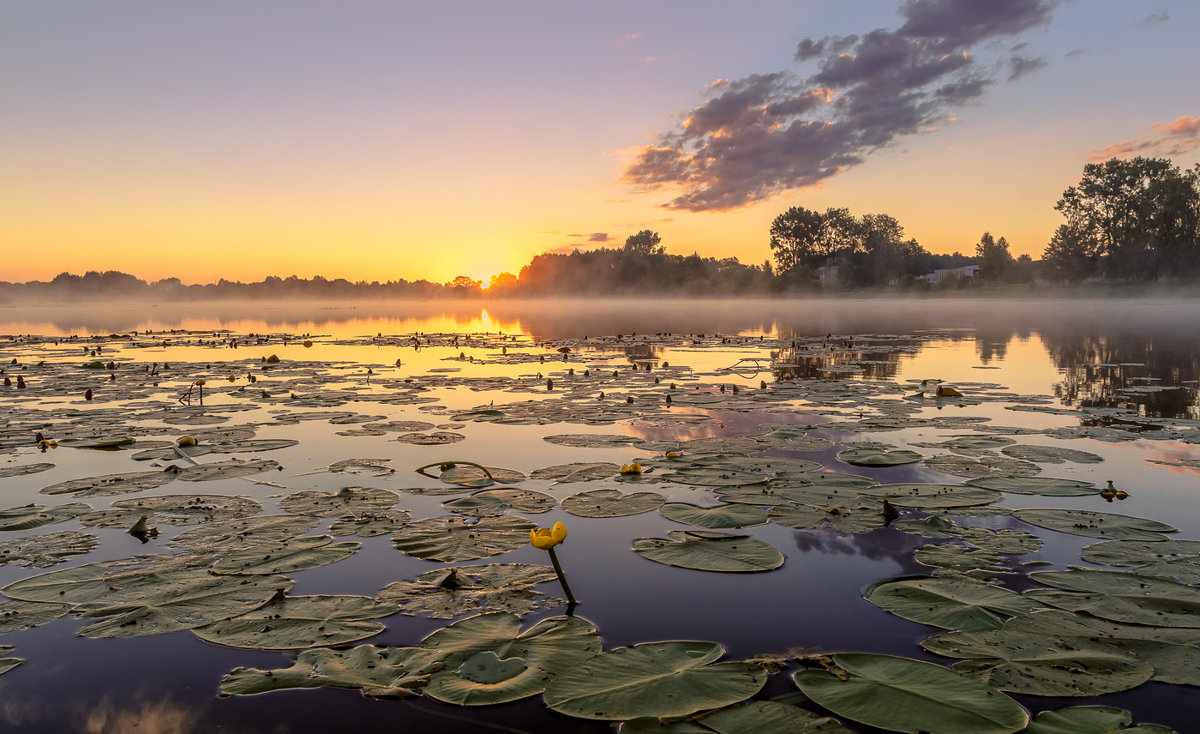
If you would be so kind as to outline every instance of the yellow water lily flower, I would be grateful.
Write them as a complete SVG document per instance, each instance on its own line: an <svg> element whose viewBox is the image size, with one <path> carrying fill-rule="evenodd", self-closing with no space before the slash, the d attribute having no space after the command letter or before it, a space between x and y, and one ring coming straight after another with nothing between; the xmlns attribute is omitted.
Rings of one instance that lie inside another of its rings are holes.
<svg viewBox="0 0 1200 734"><path fill-rule="evenodd" d="M620 472L621 475L640 475L642 472L642 466L638 463L634 463L630 464L622 465Z"/></svg>
<svg viewBox="0 0 1200 734"><path fill-rule="evenodd" d="M198 379L194 382L195 386L202 387L206 384L206 380L202 378Z"/></svg>
<svg viewBox="0 0 1200 734"><path fill-rule="evenodd" d="M555 523L552 528L538 528L530 530L531 545L539 549L549 551L561 543L566 539L568 532L564 524L560 521Z"/></svg>

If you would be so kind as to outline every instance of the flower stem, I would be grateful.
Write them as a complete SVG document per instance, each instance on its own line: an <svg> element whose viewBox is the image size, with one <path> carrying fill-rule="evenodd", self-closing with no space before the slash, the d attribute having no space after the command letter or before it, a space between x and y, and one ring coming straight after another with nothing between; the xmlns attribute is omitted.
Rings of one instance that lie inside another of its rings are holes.
<svg viewBox="0 0 1200 734"><path fill-rule="evenodd" d="M554 547L548 550L550 558L559 580L570 606L574 606L578 604L569 586L556 555Z"/></svg>

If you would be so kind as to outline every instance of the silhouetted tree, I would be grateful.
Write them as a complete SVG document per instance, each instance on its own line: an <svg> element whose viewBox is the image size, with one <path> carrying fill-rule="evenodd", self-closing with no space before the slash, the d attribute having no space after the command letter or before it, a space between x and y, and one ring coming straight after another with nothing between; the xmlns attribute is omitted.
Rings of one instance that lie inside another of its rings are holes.
<svg viewBox="0 0 1200 734"><path fill-rule="evenodd" d="M629 236L626 240L624 246L624 252L640 255L660 255L665 254L665 247L660 246L661 238L657 232L646 229Z"/></svg>
<svg viewBox="0 0 1200 734"><path fill-rule="evenodd" d="M997 242L989 232L985 232L976 246L976 255L981 271L980 275L984 280L995 281L1005 281L1013 262L1013 258L1009 250L1009 244L1003 236Z"/></svg>

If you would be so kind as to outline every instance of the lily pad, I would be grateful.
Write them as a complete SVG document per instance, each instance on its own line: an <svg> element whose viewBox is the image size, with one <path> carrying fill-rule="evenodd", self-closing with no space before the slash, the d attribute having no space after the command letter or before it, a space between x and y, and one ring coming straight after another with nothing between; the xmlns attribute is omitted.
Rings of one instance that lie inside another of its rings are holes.
<svg viewBox="0 0 1200 734"><path fill-rule="evenodd" d="M0 635L36 627L59 618L66 614L72 607L64 604L24 601L0 598Z"/></svg>
<svg viewBox="0 0 1200 734"><path fill-rule="evenodd" d="M361 542L332 543L332 537L327 535L300 537L278 543L251 547L228 552L212 566L212 572L218 574L243 575L265 575L290 572L327 565L347 558L359 549Z"/></svg>
<svg viewBox="0 0 1200 734"><path fill-rule="evenodd" d="M712 642L690 641L644 643L598 654L559 673L547 686L544 701L553 711L581 718L614 720L641 717L665 717L684 716L701 710L728 705L751 697L765 685L768 676L763 668L747 662L716 663L725 653L723 645Z"/></svg>
<svg viewBox="0 0 1200 734"><path fill-rule="evenodd" d="M878 448L858 448L841 451L837 455L837 459L850 464L860 466L881 467L896 466L918 462L924 458L921 454L909 450Z"/></svg>
<svg viewBox="0 0 1200 734"><path fill-rule="evenodd" d="M521 518L507 515L482 518L472 523L460 516L444 516L428 518L413 522L397 531L392 538L396 549L411 555L433 561L452 562L479 559L512 550L529 542L528 532L535 524Z"/></svg>
<svg viewBox="0 0 1200 734"><path fill-rule="evenodd" d="M315 527L318 521L316 517L288 514L233 518L208 524L181 533L171 540L171 544L184 547L194 552L215 551L226 551L280 542L299 536Z"/></svg>
<svg viewBox="0 0 1200 734"><path fill-rule="evenodd" d="M394 440L404 443L423 446L435 446L452 444L463 440L467 437L461 433L450 431L435 431L427 433L417 432L399 434Z"/></svg>
<svg viewBox="0 0 1200 734"><path fill-rule="evenodd" d="M1103 462L1103 458L1095 454L1075 449L1035 445L1016 444L1002 448L1001 452L1013 458L1041 463L1050 463L1059 464L1067 462L1090 464Z"/></svg>
<svg viewBox="0 0 1200 734"><path fill-rule="evenodd" d="M529 474L529 478L537 480L552 480L562 483L571 483L604 479L618 474L621 468L618 464L606 462L595 462L591 463L578 462L574 463L555 465L538 469Z"/></svg>
<svg viewBox="0 0 1200 734"><path fill-rule="evenodd" d="M48 508L42 505L34 504L0 510L0 531L14 531L31 529L72 519L91 510L91 506L84 503L70 503Z"/></svg>
<svg viewBox="0 0 1200 734"><path fill-rule="evenodd" d="M45 462L28 464L0 467L0 478L8 478L28 475L41 472L46 471L55 467L54 463L46 463Z"/></svg>
<svg viewBox="0 0 1200 734"><path fill-rule="evenodd" d="M275 670L236 668L221 680L220 690L223 695L249 695L284 689L332 687L360 690L363 696L374 698L398 698L415 695L428 679L428 675L435 666L436 651L412 647L391 648L362 645L348 650L319 648L301 651L290 668Z"/></svg>
<svg viewBox="0 0 1200 734"><path fill-rule="evenodd" d="M68 556L86 554L98 546L100 540L93 534L70 531L31 536L0 542L0 565L14 563L19 565L38 568L51 566L65 561Z"/></svg>
<svg viewBox="0 0 1200 734"><path fill-rule="evenodd" d="M1073 569L1068 571L1047 571L1031 574L1029 579L1056 588L1052 589L1035 589L1025 592L1027 596L1044 604L1071 611L1088 613L1093 616L1118 622L1151 626L1200 628L1200 589L1172 582L1138 575L1126 572L1090 569Z"/></svg>
<svg viewBox="0 0 1200 734"><path fill-rule="evenodd" d="M544 441L557 445L579 448L611 448L631 445L640 441L637 437L620 434L560 434L542 437Z"/></svg>
<svg viewBox="0 0 1200 734"><path fill-rule="evenodd" d="M998 476L973 479L965 483L971 486L1017 494L1049 496L1083 496L1096 494L1100 491L1094 487L1093 483L1079 480L1044 477L1014 476Z"/></svg>
<svg viewBox="0 0 1200 734"><path fill-rule="evenodd" d="M644 538L633 540L633 550L647 559L664 564L697 570L740 573L769 571L780 567L784 561L784 555L765 542L746 536L713 531L672 530L668 532L668 539L654 538Z"/></svg>
<svg viewBox="0 0 1200 734"><path fill-rule="evenodd" d="M39 490L40 494L50 495L73 494L80 497L105 496L130 493L158 487L174 480L177 476L171 471L157 471L111 474L66 481L44 487Z"/></svg>
<svg viewBox="0 0 1200 734"><path fill-rule="evenodd" d="M998 555L979 549L970 549L954 544L930 544L918 548L914 553L914 560L924 565L948 569L969 574L973 571L982 571L992 573L1002 573L1012 570L1002 562Z"/></svg>
<svg viewBox="0 0 1200 734"><path fill-rule="evenodd" d="M704 716L698 720L704 727L720 734L741 734L748 731L757 734L851 734L851 731L832 718L818 715L804 709L769 700L753 700L745 703L722 709Z"/></svg>
<svg viewBox="0 0 1200 734"><path fill-rule="evenodd" d="M592 623L579 617L563 616L544 619L522 633L519 618L512 614L494 613L467 618L431 634L421 642L421 648L437 652L440 669L431 675L424 692L435 699L460 705L487 705L512 701L541 693L549 682L576 670L601 649L601 642ZM480 659L479 654L491 652L495 658ZM488 662L491 668L480 670Z"/></svg>
<svg viewBox="0 0 1200 734"><path fill-rule="evenodd" d="M498 467L486 467L486 474L481 468L470 464L451 462L437 475L440 480L447 483L465 487L485 487L494 483L505 484L512 484L520 482L526 478L524 474L515 470Z"/></svg>
<svg viewBox="0 0 1200 734"><path fill-rule="evenodd" d="M879 499L888 499L894 504L921 509L932 509L984 505L998 500L1003 495L996 491L963 485L924 483L900 483L879 485L858 490L862 495Z"/></svg>
<svg viewBox="0 0 1200 734"><path fill-rule="evenodd" d="M148 516L148 524L152 526L158 523L174 525L186 525L210 522L254 515L262 510L262 505L248 497L221 495L163 495L152 497L113 501L113 509L90 512L80 517L82 524L91 527L132 527L142 515Z"/></svg>
<svg viewBox="0 0 1200 734"><path fill-rule="evenodd" d="M1029 721L1028 713L1014 701L988 685L933 663L884 655L842 653L832 656L833 670L804 670L793 674L793 680L803 693L818 704L845 718L879 728L900 732L938 734L1007 734L1022 730Z"/></svg>
<svg viewBox="0 0 1200 734"><path fill-rule="evenodd" d="M1042 604L1019 593L966 578L946 576L942 577L886 581L870 585L863 590L864 597L873 604L900 617L924 624L951 630L978 631L1001 628L1003 622L1002 615L1014 615L1027 613L1042 608Z"/></svg>
<svg viewBox="0 0 1200 734"><path fill-rule="evenodd" d="M477 492L469 496L447 501L442 505L446 510L459 514L478 516L487 516L500 515L511 509L520 512L537 514L546 512L557 506L558 502L553 496L544 493L519 489L491 489Z"/></svg>
<svg viewBox="0 0 1200 734"><path fill-rule="evenodd" d="M1149 664L1111 644L1084 639L1000 629L980 632L955 632L934 636L921 641L922 647L936 654L965 660L954 665L953 670L978 678L1000 690L1028 695L1068 697L1099 695L1131 689L1149 680L1154 670Z"/></svg>
<svg viewBox="0 0 1200 734"><path fill-rule="evenodd" d="M377 488L345 487L334 493L329 493L312 490L300 491L282 498L279 502L280 507L288 512L323 517L338 517L382 511L391 508L399 501L400 495L392 490Z"/></svg>
<svg viewBox="0 0 1200 734"><path fill-rule="evenodd" d="M332 524L329 533L336 536L356 535L360 537L372 537L392 533L407 524L411 519L411 514L405 510L392 509L372 512L365 512L360 515L350 515L339 519Z"/></svg>
<svg viewBox="0 0 1200 734"><path fill-rule="evenodd" d="M737 528L763 524L767 521L767 514L762 510L746 504L721 504L713 506L702 506L685 503L667 503L660 508L660 513L668 519L685 524L712 529Z"/></svg>
<svg viewBox="0 0 1200 734"><path fill-rule="evenodd" d="M823 505L819 506L786 503L772 507L769 514L770 520L777 524L799 530L820 528L826 526L842 532L857 533L881 527L885 524L885 519L880 510L879 506L870 502L860 501L838 506Z"/></svg>
<svg viewBox="0 0 1200 734"><path fill-rule="evenodd" d="M385 616L395 610L381 608L370 596L278 596L262 607L237 617L192 630L196 636L208 642L231 647L276 650L338 645L366 638L384 631L385 625L364 620Z"/></svg>
<svg viewBox="0 0 1200 734"><path fill-rule="evenodd" d="M237 460L208 464L201 464L184 467L178 471L177 476L181 481L210 481L249 476L267 471L280 469L281 465L273 460L255 459L244 461Z"/></svg>
<svg viewBox="0 0 1200 734"><path fill-rule="evenodd" d="M1165 540L1161 533L1177 531L1173 526L1153 520L1117 514L1071 509L1023 509L1012 512L1014 517L1036 526L1069 534L1106 539Z"/></svg>
<svg viewBox="0 0 1200 734"><path fill-rule="evenodd" d="M624 494L614 489L601 489L582 492L565 498L562 502L563 509L572 514L585 517L617 517L641 514L661 507L665 501L663 495L653 492L636 492Z"/></svg>
<svg viewBox="0 0 1200 734"><path fill-rule="evenodd" d="M1026 730L1028 734L1175 734L1174 730L1159 725L1147 724L1132 726L1133 718L1129 712L1120 709L1097 706L1080 706L1040 712Z"/></svg>
<svg viewBox="0 0 1200 734"><path fill-rule="evenodd" d="M1134 540L1114 540L1089 545L1082 550L1081 555L1083 560L1093 563L1126 567L1136 567L1156 563L1185 559L1200 563L1200 541L1186 540L1144 541Z"/></svg>
<svg viewBox="0 0 1200 734"><path fill-rule="evenodd" d="M554 580L557 576L551 567L525 564L490 564L438 569L421 574L415 581L398 581L388 585L375 596L378 603L392 606L403 614L415 615L420 614L435 618L453 618L480 612L508 612L520 616L536 608L561 603L561 600L546 597L530 588L536 584Z"/></svg>

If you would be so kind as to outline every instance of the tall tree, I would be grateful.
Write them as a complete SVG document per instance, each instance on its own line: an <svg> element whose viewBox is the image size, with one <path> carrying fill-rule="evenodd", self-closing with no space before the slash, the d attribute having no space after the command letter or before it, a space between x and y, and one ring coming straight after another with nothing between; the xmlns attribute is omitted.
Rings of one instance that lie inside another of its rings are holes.
<svg viewBox="0 0 1200 734"><path fill-rule="evenodd" d="M976 253L981 271L981 277L986 280L995 281L1004 281L1013 264L1013 258L1009 250L1009 244L1003 236L997 242L989 232L985 232L976 246Z"/></svg>
<svg viewBox="0 0 1200 734"><path fill-rule="evenodd" d="M661 238L657 232L646 229L640 231L635 234L628 237L625 242L624 247L625 252L641 255L660 255L665 254L665 247L660 246Z"/></svg>
<svg viewBox="0 0 1200 734"><path fill-rule="evenodd" d="M801 207L792 207L775 218L770 229L770 247L774 256L778 270L781 275L802 265L816 266L824 256L818 250L824 224L824 219L820 213Z"/></svg>
<svg viewBox="0 0 1200 734"><path fill-rule="evenodd" d="M1095 273L1098 267L1100 249L1100 244L1091 232L1065 224L1058 227L1044 251L1042 258L1045 265L1058 278L1068 281L1080 281Z"/></svg>

